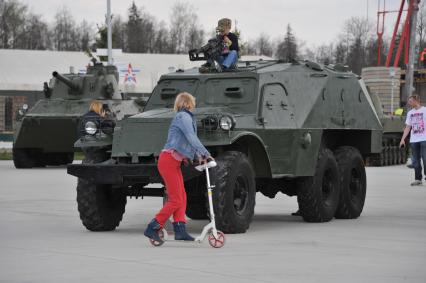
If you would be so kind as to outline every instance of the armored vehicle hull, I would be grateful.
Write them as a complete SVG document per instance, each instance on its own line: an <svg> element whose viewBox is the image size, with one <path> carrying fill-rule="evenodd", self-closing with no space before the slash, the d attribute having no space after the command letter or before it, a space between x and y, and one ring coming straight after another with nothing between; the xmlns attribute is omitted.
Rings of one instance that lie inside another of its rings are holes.
<svg viewBox="0 0 426 283"><path fill-rule="evenodd" d="M124 212L125 196L164 196L164 190L151 188L148 184L162 181L156 166L157 159L165 143L169 126L174 114L172 110L174 99L179 92L187 91L197 98L197 108L193 111L198 125L198 136L219 164L212 172L215 185L214 196L216 222L219 229L228 233L243 233L248 229L254 213L255 193L259 192L272 198L279 192L292 196L297 196L301 214L304 220L310 222L324 222L336 218L356 218L362 213L366 191L365 158L381 152L382 126L365 87L354 74L331 67L324 67L312 62L284 63L277 61L244 62L235 72L201 74L195 69L162 76L145 108L145 112L128 118L119 123L113 135L111 152L103 155L102 161L68 165L68 173L80 178L76 193L82 197L79 205L80 217L88 230L112 230L118 226ZM203 176L191 167L182 166L188 196L187 215L194 219L206 219L207 215ZM99 210L96 217L88 213L88 206L83 200L91 199L90 208L116 204L115 209L106 213ZM97 202L88 195L95 194L113 194L121 201L104 203ZM86 144L81 139L75 146L80 147ZM96 156L87 154L87 160L95 160Z"/></svg>
<svg viewBox="0 0 426 283"><path fill-rule="evenodd" d="M116 67L96 63L88 68L87 74L82 75L72 74L60 75L55 71L49 85L45 83L44 88L45 98L39 101L30 109L20 109L19 119L14 130L13 155L14 164L16 168L23 168L42 167L48 165L61 165L72 163L74 156L74 144L80 134L78 130L81 117L88 112L90 103L94 100L102 101L104 107L114 119L121 120L126 116L138 113L142 110L142 106L137 104L135 100L124 99L118 91L117 81L119 76Z"/></svg>

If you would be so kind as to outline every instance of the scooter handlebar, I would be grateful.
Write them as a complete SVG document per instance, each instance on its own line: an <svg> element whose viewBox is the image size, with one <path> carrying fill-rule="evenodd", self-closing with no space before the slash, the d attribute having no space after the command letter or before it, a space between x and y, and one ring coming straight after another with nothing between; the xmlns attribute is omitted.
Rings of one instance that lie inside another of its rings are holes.
<svg viewBox="0 0 426 283"><path fill-rule="evenodd" d="M203 171L207 168L212 168L216 166L217 166L217 165L216 161L212 160L206 163L202 164L201 164L195 167L195 169L199 171Z"/></svg>

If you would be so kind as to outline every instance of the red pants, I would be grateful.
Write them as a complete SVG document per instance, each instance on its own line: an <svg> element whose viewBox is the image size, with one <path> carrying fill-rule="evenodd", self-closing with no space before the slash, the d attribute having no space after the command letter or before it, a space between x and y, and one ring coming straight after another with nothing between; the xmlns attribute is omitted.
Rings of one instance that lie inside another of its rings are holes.
<svg viewBox="0 0 426 283"><path fill-rule="evenodd" d="M163 227L167 220L173 215L174 222L182 222L186 223L185 215L187 199L184 184L183 178L181 170L181 161L177 161L170 153L166 152L162 152L159 157L158 164L158 169L164 181L167 193L168 198L166 203L163 207L154 218L159 222L159 224Z"/></svg>

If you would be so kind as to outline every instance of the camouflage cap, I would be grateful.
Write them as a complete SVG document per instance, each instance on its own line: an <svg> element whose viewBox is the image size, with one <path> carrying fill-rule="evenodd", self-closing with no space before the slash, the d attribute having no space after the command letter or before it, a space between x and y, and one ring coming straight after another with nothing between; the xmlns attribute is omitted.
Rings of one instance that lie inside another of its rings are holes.
<svg viewBox="0 0 426 283"><path fill-rule="evenodd" d="M223 18L218 21L218 27L217 25L216 30L220 31L224 31L226 28L230 28L232 25L232 21L230 19L226 18Z"/></svg>

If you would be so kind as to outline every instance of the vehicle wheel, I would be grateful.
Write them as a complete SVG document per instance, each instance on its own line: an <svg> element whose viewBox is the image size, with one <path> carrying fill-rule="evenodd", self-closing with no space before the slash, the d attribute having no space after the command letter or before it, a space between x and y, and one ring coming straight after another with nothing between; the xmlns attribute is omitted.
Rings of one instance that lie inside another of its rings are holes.
<svg viewBox="0 0 426 283"><path fill-rule="evenodd" d="M328 149L320 149L314 177L303 177L298 180L298 193L297 198L300 212L304 220L308 222L325 222L329 221L334 217L339 201L339 173L336 160L332 152Z"/></svg>
<svg viewBox="0 0 426 283"><path fill-rule="evenodd" d="M363 209L366 195L366 177L365 166L360 152L356 148L345 146L337 149L335 152L336 159L339 167L340 175L340 198L338 207L335 216L336 218L345 219L351 219L359 217Z"/></svg>
<svg viewBox="0 0 426 283"><path fill-rule="evenodd" d="M64 152L66 153L61 153L60 155L61 165L64 165L72 163L74 159L74 152Z"/></svg>
<svg viewBox="0 0 426 283"><path fill-rule="evenodd" d="M401 149L402 153L402 164L406 164L407 162L408 151L406 147L405 147Z"/></svg>
<svg viewBox="0 0 426 283"><path fill-rule="evenodd" d="M201 197L197 199L195 198L187 198L186 216L194 220L204 220L209 219L207 207L206 209L206 200L204 196Z"/></svg>
<svg viewBox="0 0 426 283"><path fill-rule="evenodd" d="M195 178L185 182L185 187L187 194L187 199L186 216L194 220L202 220L209 219L208 212L206 205L207 200L206 195L206 186L204 174L199 177Z"/></svg>
<svg viewBox="0 0 426 283"><path fill-rule="evenodd" d="M29 149L19 149L13 148L12 151L14 165L16 169L29 168L36 167L38 163L38 162L32 153Z"/></svg>
<svg viewBox="0 0 426 283"><path fill-rule="evenodd" d="M390 144L388 148L389 154L389 165L394 165L394 158L395 160L394 155L393 146L391 145Z"/></svg>
<svg viewBox="0 0 426 283"><path fill-rule="evenodd" d="M383 149L384 161L384 166L388 166L389 164L389 156L388 147L386 146L385 145Z"/></svg>
<svg viewBox="0 0 426 283"><path fill-rule="evenodd" d="M253 170L245 154L235 151L228 151L216 158L217 166L211 169L215 187L213 190L213 203L217 228L225 233L244 233L248 229L254 215L255 199L255 182Z"/></svg>
<svg viewBox="0 0 426 283"><path fill-rule="evenodd" d="M385 166L385 160L384 151L382 150L380 154L380 166Z"/></svg>
<svg viewBox="0 0 426 283"><path fill-rule="evenodd" d="M57 166L61 165L65 165L73 162L74 158L74 153L72 152L70 153L52 153L46 154L44 155L45 163L48 165Z"/></svg>
<svg viewBox="0 0 426 283"><path fill-rule="evenodd" d="M392 146L393 153L394 157L394 161L393 164L395 165L399 164L399 154L398 147L396 146Z"/></svg>
<svg viewBox="0 0 426 283"><path fill-rule="evenodd" d="M115 229L119 224L125 211L126 199L126 195L121 189L113 189L107 185L97 185L83 179L79 178L77 188L77 196L78 210L83 224L89 231L110 231Z"/></svg>

